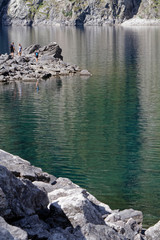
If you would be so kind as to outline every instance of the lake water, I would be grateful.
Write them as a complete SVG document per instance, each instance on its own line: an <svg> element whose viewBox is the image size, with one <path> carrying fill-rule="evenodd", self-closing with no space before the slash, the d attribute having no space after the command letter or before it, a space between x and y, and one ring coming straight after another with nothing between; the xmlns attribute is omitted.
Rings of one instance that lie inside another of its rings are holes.
<svg viewBox="0 0 160 240"><path fill-rule="evenodd" d="M17 48L19 41L24 48L34 43L43 45L56 41L63 50L64 61L75 64L87 69L92 73L92 77L84 78L78 76L58 78L40 82L39 91L35 90L35 82L22 83L18 82L8 85L0 85L0 148L28 160L33 164L56 176L68 177L74 182L85 188L100 200L108 204L113 209L120 209L131 208L142 210L144 214L144 226L148 226L157 222L160 217L160 132L160 27L141 27L127 28L126 27L89 27L82 29L78 29L70 27L2 28L0 30L0 53L9 52L10 41L14 41Z"/></svg>

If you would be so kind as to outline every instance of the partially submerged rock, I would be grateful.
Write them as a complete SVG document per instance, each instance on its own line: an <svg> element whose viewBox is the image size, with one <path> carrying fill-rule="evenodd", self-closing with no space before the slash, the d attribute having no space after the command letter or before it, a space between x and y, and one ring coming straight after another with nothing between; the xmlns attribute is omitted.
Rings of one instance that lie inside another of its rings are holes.
<svg viewBox="0 0 160 240"><path fill-rule="evenodd" d="M86 70L82 70L80 73L80 75L86 76L90 76L91 74L89 71L85 69Z"/></svg>
<svg viewBox="0 0 160 240"><path fill-rule="evenodd" d="M116 210L111 210L109 206L98 201L95 197L66 178L56 178L31 165L28 161L24 160L19 157L0 150L0 235L2 240L25 240L29 239L58 240L99 240L103 239L108 240L157 240L160 238L159 221L155 226L148 229L145 235L142 232L142 225L143 217L142 212L131 209L127 209L122 211Z"/></svg>
<svg viewBox="0 0 160 240"><path fill-rule="evenodd" d="M29 81L30 79L34 80L36 79L41 80L39 79L45 80L51 77L58 76L64 76L72 75L78 73L89 76L92 75L86 70L82 71L79 67L75 65L71 65L63 62L62 50L56 42L48 44L47 46L42 47L38 44L32 45L24 49L20 57L16 53L13 59L10 55L5 54L0 56L0 82L9 82L17 80L24 81ZM38 62L37 63L34 55L35 51L39 52Z"/></svg>

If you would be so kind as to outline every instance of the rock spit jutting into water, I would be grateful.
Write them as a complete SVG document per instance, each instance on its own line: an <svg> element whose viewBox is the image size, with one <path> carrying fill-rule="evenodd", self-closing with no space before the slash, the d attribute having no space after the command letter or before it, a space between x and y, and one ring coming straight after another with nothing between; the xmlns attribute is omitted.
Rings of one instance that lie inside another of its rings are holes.
<svg viewBox="0 0 160 240"><path fill-rule="evenodd" d="M66 178L57 178L49 174L44 172L39 168L33 166L27 161L1 150L0 151L0 240L25 240L29 239L44 240L115 240L160 240L160 222L146 230L147 231L142 230L142 225L143 217L142 212L131 209L127 209L122 211L116 210L111 210L109 206L100 202L92 195Z"/></svg>
<svg viewBox="0 0 160 240"><path fill-rule="evenodd" d="M17 54L14 55L13 59L11 55L5 54L0 56L0 82L9 82L17 80L24 81L29 81L37 79L47 80L45 79L55 76L70 76L75 74L79 74L82 76L90 76L91 74L86 70L81 70L78 66L65 63L61 54L62 50L57 43L50 43L49 45L42 47L38 44L32 45L24 49L22 53L22 57ZM34 54L37 49L39 53L38 61L37 63Z"/></svg>

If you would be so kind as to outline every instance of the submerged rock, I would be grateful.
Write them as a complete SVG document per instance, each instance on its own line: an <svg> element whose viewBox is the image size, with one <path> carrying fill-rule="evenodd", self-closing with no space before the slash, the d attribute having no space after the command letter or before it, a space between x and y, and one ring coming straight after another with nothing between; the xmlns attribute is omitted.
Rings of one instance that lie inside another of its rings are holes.
<svg viewBox="0 0 160 240"><path fill-rule="evenodd" d="M100 202L92 195L68 179L66 178L57 178L46 173L45 173L39 168L33 166L27 161L1 150L0 151L0 229L1 239L18 240L36 239L37 240L66 240L103 240L158 240L160 237L159 222L154 226L148 229L145 235L142 230L142 225L143 217L142 212L131 209L127 209L122 211L116 210L111 210L108 205Z"/></svg>
<svg viewBox="0 0 160 240"><path fill-rule="evenodd" d="M87 70L82 70L80 73L80 75L89 76L92 74Z"/></svg>

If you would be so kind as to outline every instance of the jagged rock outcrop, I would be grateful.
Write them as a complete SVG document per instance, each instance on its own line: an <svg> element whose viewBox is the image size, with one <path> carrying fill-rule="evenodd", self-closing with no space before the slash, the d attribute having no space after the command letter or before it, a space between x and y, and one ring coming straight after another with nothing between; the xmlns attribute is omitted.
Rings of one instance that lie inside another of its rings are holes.
<svg viewBox="0 0 160 240"><path fill-rule="evenodd" d="M17 81L45 80L50 77L59 76L63 76L65 75L70 76L77 73L83 76L88 76L92 75L86 70L81 70L78 66L65 63L61 54L62 50L57 43L50 43L49 45L42 47L38 44L32 45L24 49L20 57L16 52L13 59L12 55L5 54L0 56L0 82L8 83L12 81ZM39 53L38 61L37 63L34 54L37 49ZM25 168L23 174L29 174L29 173L25 172ZM35 176L29 176L33 179ZM31 175L31 171L29 169L30 175ZM22 175L22 170L21 173Z"/></svg>
<svg viewBox="0 0 160 240"><path fill-rule="evenodd" d="M0 14L3 24L8 25L14 24L15 25L50 24L51 25L59 24L72 25L84 25L82 24L91 25L99 25L106 24L120 23L127 19L131 18L137 13L141 0L80 0L19 0L0 0Z"/></svg>
<svg viewBox="0 0 160 240"><path fill-rule="evenodd" d="M39 168L33 166L27 161L1 150L0 151L0 235L2 240L30 240L34 239L38 240L42 239L55 240L99 240L103 239L108 240L158 240L160 236L159 222L154 226L148 229L145 235L142 229L142 223L143 217L142 212L131 209L127 209L122 211L116 210L111 210L109 206L100 202L93 196L84 189L75 184L68 179L64 178L57 178L46 173L45 173Z"/></svg>

